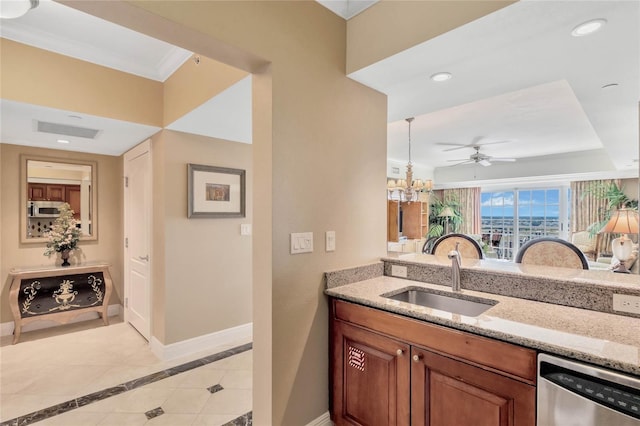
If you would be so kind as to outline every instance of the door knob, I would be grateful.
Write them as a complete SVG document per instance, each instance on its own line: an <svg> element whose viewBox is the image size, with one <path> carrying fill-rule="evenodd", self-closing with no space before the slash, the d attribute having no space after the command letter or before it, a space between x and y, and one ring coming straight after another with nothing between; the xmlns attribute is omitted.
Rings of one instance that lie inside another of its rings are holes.
<svg viewBox="0 0 640 426"><path fill-rule="evenodd" d="M416 355L413 355L412 359L414 360L412 361L418 362L422 359L422 355L420 354L415 354Z"/></svg>
<svg viewBox="0 0 640 426"><path fill-rule="evenodd" d="M404 352L403 349L397 349L396 354L399 356L401 356L403 353Z"/></svg>
<svg viewBox="0 0 640 426"><path fill-rule="evenodd" d="M139 260L146 261L148 262L149 260L149 255L145 255L147 256L139 256Z"/></svg>

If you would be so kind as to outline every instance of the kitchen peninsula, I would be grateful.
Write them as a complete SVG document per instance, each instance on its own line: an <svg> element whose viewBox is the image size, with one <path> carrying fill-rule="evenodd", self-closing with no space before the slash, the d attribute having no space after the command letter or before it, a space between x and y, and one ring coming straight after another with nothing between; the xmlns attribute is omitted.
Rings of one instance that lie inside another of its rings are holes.
<svg viewBox="0 0 640 426"><path fill-rule="evenodd" d="M544 268L505 263L498 266L490 261L462 260L462 292L454 297L492 301L487 310L478 316L467 316L389 298L408 289L450 295L451 268L448 259L427 255L411 254L385 258L382 263L327 273L325 294L330 297L332 358L332 417L337 424L351 424L353 418L366 419L368 415L385 416L395 424L424 424L427 415L434 422L443 414L440 408L464 421L465 411L452 408L477 403L476 413L496 424L535 425L536 357L537 353L547 353L611 369L640 378L640 316L613 311L612 294L640 295L639 276L615 274L605 271L583 271L560 268Z"/></svg>

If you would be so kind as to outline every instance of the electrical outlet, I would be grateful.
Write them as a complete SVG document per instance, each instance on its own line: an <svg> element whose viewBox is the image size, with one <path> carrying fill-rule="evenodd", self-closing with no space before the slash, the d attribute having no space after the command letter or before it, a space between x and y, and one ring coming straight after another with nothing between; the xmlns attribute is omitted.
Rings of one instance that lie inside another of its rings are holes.
<svg viewBox="0 0 640 426"><path fill-rule="evenodd" d="M636 296L619 294L613 294L613 310L623 312L638 314L640 314L640 296Z"/></svg>
<svg viewBox="0 0 640 426"><path fill-rule="evenodd" d="M406 266L394 265L392 263L391 268L391 275L395 277L407 278L407 268Z"/></svg>

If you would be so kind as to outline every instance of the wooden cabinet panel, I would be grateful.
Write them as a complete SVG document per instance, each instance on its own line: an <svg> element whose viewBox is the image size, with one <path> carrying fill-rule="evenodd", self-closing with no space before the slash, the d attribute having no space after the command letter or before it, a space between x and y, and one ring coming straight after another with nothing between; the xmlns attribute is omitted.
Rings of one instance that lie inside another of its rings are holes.
<svg viewBox="0 0 640 426"><path fill-rule="evenodd" d="M412 202L401 202L392 200L388 200L387 216L388 220L387 233L389 242L398 242L401 235L409 239L419 239L424 238L428 230L428 204L420 201Z"/></svg>
<svg viewBox="0 0 640 426"><path fill-rule="evenodd" d="M65 185L46 184L47 200L52 201L65 201Z"/></svg>
<svg viewBox="0 0 640 426"><path fill-rule="evenodd" d="M331 325L332 340L331 359L332 420L338 425L399 425L403 424L435 426L535 426L535 351L502 342L338 300L332 300Z"/></svg>
<svg viewBox="0 0 640 426"><path fill-rule="evenodd" d="M530 349L440 326L367 307L353 304L335 299L335 312L336 318L371 329L407 342L440 351L488 367L498 370L521 379L529 383L535 383L536 369L536 352Z"/></svg>
<svg viewBox="0 0 640 426"><path fill-rule="evenodd" d="M387 240L390 242L399 242L399 201L388 200L388 208L387 212L388 226L388 235Z"/></svg>
<svg viewBox="0 0 640 426"><path fill-rule="evenodd" d="M81 197L81 190L80 185L65 185L65 201L69 204L71 208L74 212L74 219L80 219Z"/></svg>
<svg viewBox="0 0 640 426"><path fill-rule="evenodd" d="M332 419L336 425L409 425L409 390L410 382L409 345L397 341L338 321L334 321L333 328L332 382L333 386L332 411Z"/></svg>
<svg viewBox="0 0 640 426"><path fill-rule="evenodd" d="M413 362L411 368L412 375L411 402L412 424L417 425L446 426L473 425L478 426L535 426L535 387L471 365L420 348L412 347Z"/></svg>
<svg viewBox="0 0 640 426"><path fill-rule="evenodd" d="M28 196L29 200L34 201L47 201L46 185L44 184L32 183L28 183Z"/></svg>
<svg viewBox="0 0 640 426"><path fill-rule="evenodd" d="M405 236L410 239L420 239L425 236L422 233L422 202L403 202L401 206L403 222L402 231L403 236Z"/></svg>

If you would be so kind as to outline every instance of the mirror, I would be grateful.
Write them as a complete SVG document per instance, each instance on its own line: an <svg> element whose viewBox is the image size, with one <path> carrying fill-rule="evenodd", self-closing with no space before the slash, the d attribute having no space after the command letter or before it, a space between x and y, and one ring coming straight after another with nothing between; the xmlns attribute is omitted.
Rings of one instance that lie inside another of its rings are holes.
<svg viewBox="0 0 640 426"><path fill-rule="evenodd" d="M96 176L97 166L95 162L89 161L78 161L45 157L23 156L21 168L20 237L22 243L41 243L46 241L45 234L51 227L58 215L58 207L65 202L70 205L81 232L81 240L97 240L97 191Z"/></svg>
<svg viewBox="0 0 640 426"><path fill-rule="evenodd" d="M481 188L486 195L481 206L493 207L480 212L481 231L495 248L498 259L512 259L520 246L533 237L548 232L552 226L561 238L571 240L571 234L586 231L584 224L572 229L568 219L572 206L567 204L568 182L619 178L629 198L638 200L638 86L640 79L638 55L638 2L519 2L406 51L378 66L377 74L360 72L363 81L376 81L376 88L389 95L388 156L388 178L404 179L407 160L412 154L413 178L434 179L435 189ZM572 35L572 29L594 18L605 18L607 23L599 32L579 37ZM429 79L439 71L450 72L449 81ZM513 223L523 218L524 228L516 235ZM404 119L415 117L411 129ZM402 61L412 66L402 69ZM546 210L533 209L541 204Z"/></svg>

